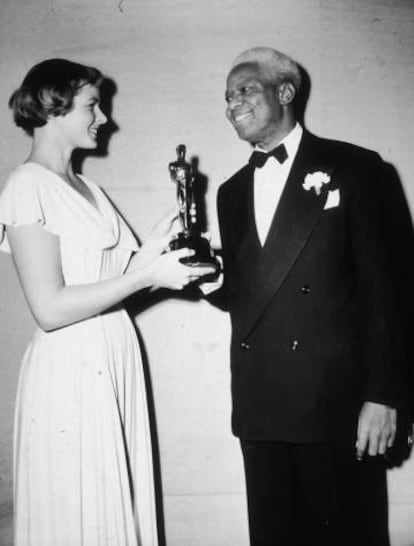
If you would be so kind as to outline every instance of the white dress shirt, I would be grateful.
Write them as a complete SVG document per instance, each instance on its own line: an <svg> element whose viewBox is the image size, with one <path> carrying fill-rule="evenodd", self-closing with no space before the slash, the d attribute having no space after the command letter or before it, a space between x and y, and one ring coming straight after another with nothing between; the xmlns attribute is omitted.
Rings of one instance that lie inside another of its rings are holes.
<svg viewBox="0 0 414 546"><path fill-rule="evenodd" d="M260 168L256 168L254 172L254 211L257 230L260 241L263 247L266 240L270 226L286 182L303 134L303 128L297 123L290 133L279 143L285 145L288 158L281 164L273 157L268 158L264 166ZM202 283L198 286L204 294L207 295L215 291L221 287L223 283L223 273L221 272L215 281Z"/></svg>
<svg viewBox="0 0 414 546"><path fill-rule="evenodd" d="M287 155L287 159L281 164L273 157L268 158L264 166L260 168L256 168L254 172L254 208L256 227L260 242L264 246L274 215L289 174L290 170L298 149L303 133L303 128L297 123L292 130L280 143L285 145Z"/></svg>

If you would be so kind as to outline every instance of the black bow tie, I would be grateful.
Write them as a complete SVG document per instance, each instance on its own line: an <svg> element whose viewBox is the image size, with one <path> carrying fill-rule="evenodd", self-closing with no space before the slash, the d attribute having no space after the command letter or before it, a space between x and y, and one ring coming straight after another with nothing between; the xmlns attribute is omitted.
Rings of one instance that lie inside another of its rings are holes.
<svg viewBox="0 0 414 546"><path fill-rule="evenodd" d="M266 162L268 158L272 156L276 158L279 163L281 164L287 159L288 155L284 144L281 144L274 149L266 153L261 151L254 151L249 159L249 163L254 167L261 168Z"/></svg>

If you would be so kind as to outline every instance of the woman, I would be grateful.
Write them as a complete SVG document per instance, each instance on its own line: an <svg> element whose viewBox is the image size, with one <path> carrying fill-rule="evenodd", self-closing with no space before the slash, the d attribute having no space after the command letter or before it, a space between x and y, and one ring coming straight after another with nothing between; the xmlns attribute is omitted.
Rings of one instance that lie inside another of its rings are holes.
<svg viewBox="0 0 414 546"><path fill-rule="evenodd" d="M172 232L174 218L171 214L159 223L139 251L134 236L97 185L72 170L71 157L75 148L94 149L99 129L107 120L99 105L99 88L103 77L98 70L61 59L51 59L34 66L9 101L16 123L34 138L29 158L11 173L0 200L0 249L11 252L28 303L38 327L23 359L17 398L15 426L15 545L48 546L111 545L152 546L158 544L155 511L151 450L145 391L140 352L133 326L121 303L126 297L140 290L159 288L179 289L195 279L212 271L208 268L187 268L179 260L192 252L187 249L163 253Z"/></svg>

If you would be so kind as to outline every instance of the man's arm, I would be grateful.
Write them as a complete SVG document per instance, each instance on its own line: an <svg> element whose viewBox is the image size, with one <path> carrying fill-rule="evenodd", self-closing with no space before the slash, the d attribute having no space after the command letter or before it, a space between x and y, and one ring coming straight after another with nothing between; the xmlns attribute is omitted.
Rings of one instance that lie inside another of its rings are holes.
<svg viewBox="0 0 414 546"><path fill-rule="evenodd" d="M390 228L390 217L389 204L384 197L384 188L391 189L394 181L387 179L385 165L379 157L373 153L366 166L362 166L361 177L356 187L350 208L350 222L353 244L353 249L362 315L362 323L364 342L364 362L366 378L365 401L360 412L357 435L357 455L360 459L365 452L372 456L384 453L394 442L397 424L397 413L396 408L401 406L405 381L403 361L405 357L404 338L401 334L403 326L400 322L398 299L398 270L395 259L395 231Z"/></svg>

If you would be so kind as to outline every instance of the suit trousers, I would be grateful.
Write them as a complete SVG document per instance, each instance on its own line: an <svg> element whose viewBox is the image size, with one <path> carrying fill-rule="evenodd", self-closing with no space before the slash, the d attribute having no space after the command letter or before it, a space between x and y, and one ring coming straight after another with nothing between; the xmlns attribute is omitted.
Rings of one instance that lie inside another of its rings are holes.
<svg viewBox="0 0 414 546"><path fill-rule="evenodd" d="M388 511L385 462L382 457L367 457L361 461L356 460L354 447L351 443L313 444L293 444L280 442L241 440L245 471L251 546L389 546L388 527Z"/></svg>

